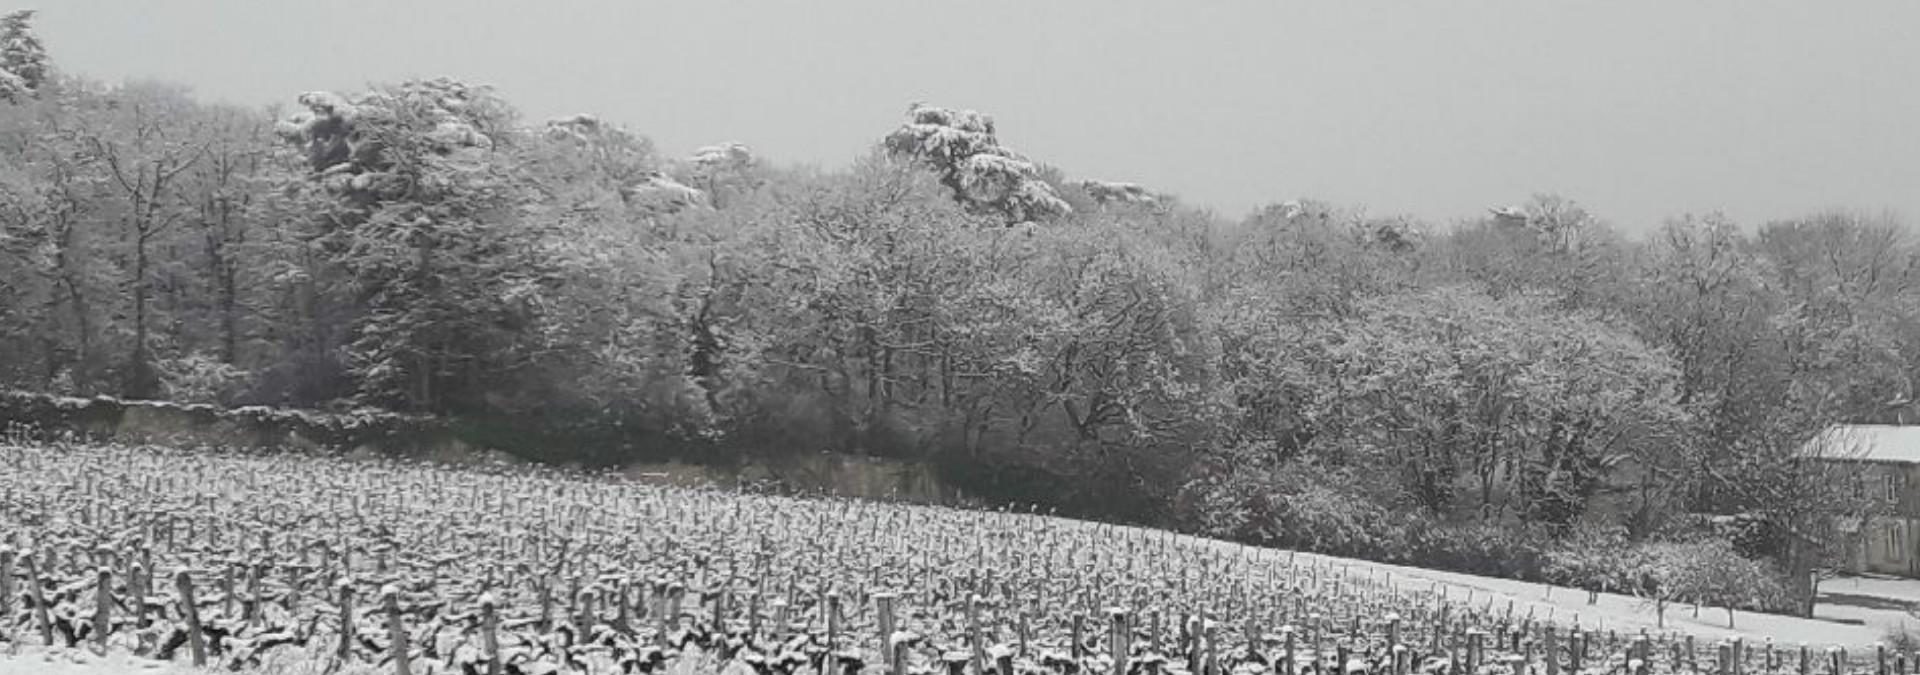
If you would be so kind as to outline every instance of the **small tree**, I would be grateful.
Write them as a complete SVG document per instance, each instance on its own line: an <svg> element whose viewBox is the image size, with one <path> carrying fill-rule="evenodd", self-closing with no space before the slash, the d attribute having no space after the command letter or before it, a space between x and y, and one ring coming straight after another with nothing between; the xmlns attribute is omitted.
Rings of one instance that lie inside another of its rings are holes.
<svg viewBox="0 0 1920 675"><path fill-rule="evenodd" d="M1761 562L1740 556L1730 541L1718 538L1706 538L1693 541L1656 543L1643 549L1649 595L1656 603L1660 617L1660 626L1664 628L1664 604L1671 599L1687 598L1699 605L1718 605L1726 609L1729 629L1734 628L1736 609L1742 607L1767 607L1786 593L1776 574Z"/></svg>
<svg viewBox="0 0 1920 675"><path fill-rule="evenodd" d="M1642 584L1643 563L1639 556L1640 550L1627 542L1625 530L1617 528L1585 528L1578 530L1558 549L1548 552L1546 556L1546 574L1556 582L1587 590L1589 604L1596 604L1599 593L1635 590Z"/></svg>

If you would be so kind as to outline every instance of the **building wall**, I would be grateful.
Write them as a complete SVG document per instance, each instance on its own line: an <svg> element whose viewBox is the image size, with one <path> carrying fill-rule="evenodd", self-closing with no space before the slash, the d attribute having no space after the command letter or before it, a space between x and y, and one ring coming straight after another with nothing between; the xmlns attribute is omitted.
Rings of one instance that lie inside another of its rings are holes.
<svg viewBox="0 0 1920 675"><path fill-rule="evenodd" d="M1854 571L1914 577L1920 577L1920 527L1920 465L1874 462L1862 467L1862 482L1860 488L1870 496L1893 502L1890 515L1866 524L1861 531Z"/></svg>
<svg viewBox="0 0 1920 675"><path fill-rule="evenodd" d="M1858 571L1903 576L1920 576L1920 553L1915 547L1916 522L1911 518L1881 518L1868 527L1861 543L1862 553Z"/></svg>

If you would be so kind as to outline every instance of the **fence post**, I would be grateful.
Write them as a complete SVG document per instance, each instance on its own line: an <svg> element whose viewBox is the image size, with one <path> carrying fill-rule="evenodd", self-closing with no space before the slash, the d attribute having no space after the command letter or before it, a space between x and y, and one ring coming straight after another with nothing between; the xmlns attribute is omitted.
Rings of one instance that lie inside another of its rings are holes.
<svg viewBox="0 0 1920 675"><path fill-rule="evenodd" d="M1111 621L1110 640L1110 654L1112 658L1112 675L1127 675L1128 670L1131 641L1128 623L1128 611L1122 608L1109 609Z"/></svg>
<svg viewBox="0 0 1920 675"><path fill-rule="evenodd" d="M204 667L206 663L206 646L201 628L201 622L190 576L187 570L181 569L175 573L174 578L178 599L186 625L194 667Z"/></svg>

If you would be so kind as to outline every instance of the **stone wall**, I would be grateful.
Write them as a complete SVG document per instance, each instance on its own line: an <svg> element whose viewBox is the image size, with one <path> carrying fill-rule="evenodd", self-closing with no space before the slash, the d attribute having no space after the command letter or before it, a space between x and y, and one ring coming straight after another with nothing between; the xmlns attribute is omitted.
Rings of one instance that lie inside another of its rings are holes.
<svg viewBox="0 0 1920 675"><path fill-rule="evenodd" d="M254 407L233 409L107 398L78 398L0 390L0 427L16 434L92 441L175 446L246 448L303 452L341 452L356 457L405 457L450 464L521 462L528 448L486 447L465 438L443 419L379 412L327 413ZM813 453L759 458L724 464L688 462L634 462L619 467L618 471L636 480L681 485L749 485L798 492L955 505L963 500L930 463L829 453Z"/></svg>

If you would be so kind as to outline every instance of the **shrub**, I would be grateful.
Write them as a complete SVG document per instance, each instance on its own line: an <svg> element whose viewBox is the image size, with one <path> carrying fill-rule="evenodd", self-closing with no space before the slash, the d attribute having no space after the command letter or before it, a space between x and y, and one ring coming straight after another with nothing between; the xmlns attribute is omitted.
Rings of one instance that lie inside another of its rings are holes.
<svg viewBox="0 0 1920 675"><path fill-rule="evenodd" d="M1596 601L1600 592L1636 592L1642 584L1644 563L1640 549L1628 542L1626 530L1616 527L1579 527L1544 555L1544 571L1549 581L1589 591L1589 604Z"/></svg>
<svg viewBox="0 0 1920 675"><path fill-rule="evenodd" d="M1646 591L1658 601L1673 599L1687 600L1699 605L1719 606L1727 611L1729 628L1734 627L1734 609L1768 610L1781 606L1788 594L1777 572L1766 563L1741 556L1729 540L1718 538L1705 538L1691 541L1654 543L1642 546L1638 556L1644 569Z"/></svg>
<svg viewBox="0 0 1920 675"><path fill-rule="evenodd" d="M229 403L251 381L251 374L245 370L198 352L181 357L158 360L155 364L166 398L178 402L223 405Z"/></svg>
<svg viewBox="0 0 1920 675"><path fill-rule="evenodd" d="M1366 497L1355 480L1343 471L1305 461L1288 461L1269 469L1247 467L1217 474L1210 481L1189 486L1184 513L1190 523L1209 536L1327 553L1381 559L1388 557L1402 537L1389 512Z"/></svg>

